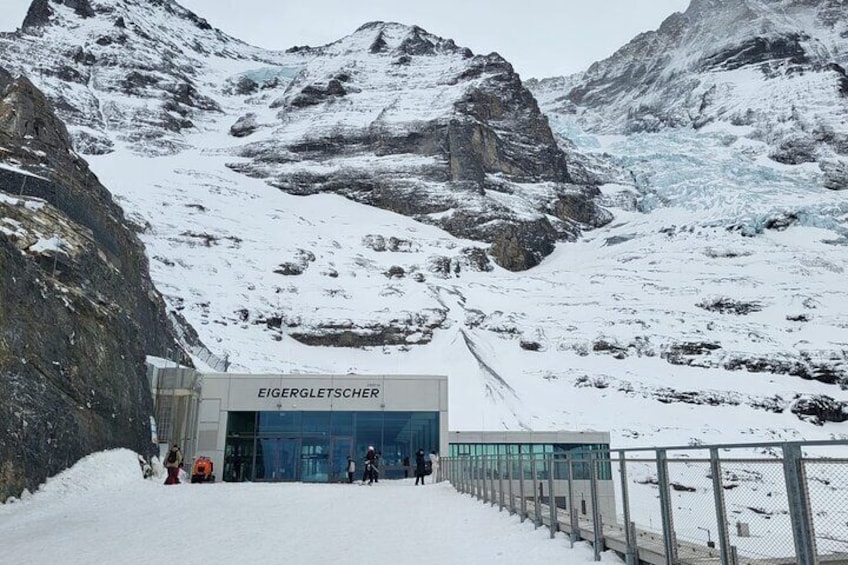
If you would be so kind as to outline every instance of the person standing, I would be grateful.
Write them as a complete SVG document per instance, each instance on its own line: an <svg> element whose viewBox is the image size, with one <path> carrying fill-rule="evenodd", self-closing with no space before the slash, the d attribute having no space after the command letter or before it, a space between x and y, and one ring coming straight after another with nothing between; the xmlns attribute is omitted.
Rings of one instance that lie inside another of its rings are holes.
<svg viewBox="0 0 848 565"><path fill-rule="evenodd" d="M347 469L348 481L352 484L354 479L355 469L355 463L351 456L347 456Z"/></svg>
<svg viewBox="0 0 848 565"><path fill-rule="evenodd" d="M419 485L419 480L421 485L424 485L424 479L426 471L425 468L425 455L423 449L419 448L416 454L416 466L415 473L416 479L415 486Z"/></svg>
<svg viewBox="0 0 848 565"><path fill-rule="evenodd" d="M167 477L165 481L165 485L180 484L179 477L179 470L183 462L183 455L178 445L174 444L170 449L165 459L165 465L167 472Z"/></svg>
<svg viewBox="0 0 848 565"><path fill-rule="evenodd" d="M429 455L429 459L431 464L431 473L433 477L432 482L437 482L438 480L439 461L439 457L435 450L432 450Z"/></svg>
<svg viewBox="0 0 848 565"><path fill-rule="evenodd" d="M374 462L376 458L376 452L373 446L369 446L367 452L366 451L364 470L362 480L363 485L367 478L368 484L372 483L374 478L373 471Z"/></svg>

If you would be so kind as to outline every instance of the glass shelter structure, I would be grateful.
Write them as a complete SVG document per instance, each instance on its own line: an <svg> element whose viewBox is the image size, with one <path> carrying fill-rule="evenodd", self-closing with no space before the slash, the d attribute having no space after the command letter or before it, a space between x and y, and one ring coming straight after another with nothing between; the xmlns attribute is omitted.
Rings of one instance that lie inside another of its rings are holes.
<svg viewBox="0 0 848 565"><path fill-rule="evenodd" d="M540 462L553 455L556 460L554 488L557 505L564 504L565 496L555 493L564 493L571 489L576 499L581 501L580 512L587 515L592 514L590 456L596 452L602 460L597 466L597 499L600 515L610 523L616 521L615 491L609 457L610 434L606 432L590 431L575 432L565 431L536 432L532 431L464 431L449 433L449 454L451 458L465 459L502 457L516 459L520 456L525 460L535 459ZM535 478L545 484L549 478L546 465L539 465ZM528 467L523 467L525 480L533 480ZM570 464L564 463L568 459L572 460ZM532 491L526 496L533 497Z"/></svg>

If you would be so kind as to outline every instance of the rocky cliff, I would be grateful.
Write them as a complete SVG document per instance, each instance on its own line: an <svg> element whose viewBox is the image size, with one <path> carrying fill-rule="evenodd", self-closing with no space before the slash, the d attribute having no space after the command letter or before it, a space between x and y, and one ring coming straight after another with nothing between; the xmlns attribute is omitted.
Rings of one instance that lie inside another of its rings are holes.
<svg viewBox="0 0 848 565"><path fill-rule="evenodd" d="M25 78L15 78L0 69L0 297L0 430L0 501L36 485L91 452L113 447L129 447L145 454L151 449L150 420L152 408L144 361L146 354L161 354L174 347L162 301L149 279L147 260L137 237L128 229L123 213L72 147L68 133L42 94Z"/></svg>
<svg viewBox="0 0 848 565"><path fill-rule="evenodd" d="M551 253L557 240L573 240L585 229L605 224L611 217L595 205L596 187L578 184L568 170L567 157L555 141L546 119L510 64L496 54L480 56L414 26L377 22L362 25L354 34L324 47L297 49L296 74L285 86L251 98L257 109L240 118L231 131L249 142L239 152L249 162L233 164L234 169L269 180L271 184L293 194L333 193L437 225L456 236L486 242L496 263L511 270L526 270ZM269 86L265 83L253 87L257 91Z"/></svg>

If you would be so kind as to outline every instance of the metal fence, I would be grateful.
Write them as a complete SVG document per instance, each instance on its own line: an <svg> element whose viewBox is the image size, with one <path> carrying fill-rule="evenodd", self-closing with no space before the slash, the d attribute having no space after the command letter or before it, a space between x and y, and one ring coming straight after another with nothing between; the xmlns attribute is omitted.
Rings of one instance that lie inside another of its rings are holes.
<svg viewBox="0 0 848 565"><path fill-rule="evenodd" d="M789 565L848 564L848 441L820 441L611 450L594 452L588 457L557 453L443 458L437 480L448 480L458 490L542 527L548 527L552 538L560 531L568 535L572 545L579 540L588 540L593 545L596 561L606 549L617 551L629 565L654 564Z"/></svg>

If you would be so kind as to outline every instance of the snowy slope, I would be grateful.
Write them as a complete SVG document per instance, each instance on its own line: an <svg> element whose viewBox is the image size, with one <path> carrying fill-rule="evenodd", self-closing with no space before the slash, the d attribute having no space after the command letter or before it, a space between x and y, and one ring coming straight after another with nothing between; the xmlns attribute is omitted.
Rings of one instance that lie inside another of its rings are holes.
<svg viewBox="0 0 848 565"><path fill-rule="evenodd" d="M518 518L459 494L446 484L415 487L412 480L380 481L379 486L284 484L227 484L163 486L160 480L141 480L135 453L125 450L96 453L46 483L41 490L22 503L0 505L0 534L4 540L4 562L20 565L37 565L49 562L71 564L112 563L142 563L175 557L179 560L200 560L211 565L239 562L322 564L355 563L377 550L411 564L429 564L434 562L480 564L529 562L541 564L578 564L592 562L593 553L586 542L572 548L564 533L551 540L547 529L534 529L530 521L520 524ZM605 554L605 560L620 562L612 554Z"/></svg>
<svg viewBox="0 0 848 565"><path fill-rule="evenodd" d="M585 128L599 133L657 131L667 128L699 128L716 123L748 127L745 137L768 144L768 157L777 162L794 165L815 162L823 173L817 183L835 191L848 187L848 124L845 101L848 94L848 29L842 0L808 1L786 0L693 0L687 11L671 15L658 30L639 35L611 57L574 76L534 81L529 85L549 111L577 116Z"/></svg>
<svg viewBox="0 0 848 565"><path fill-rule="evenodd" d="M120 78L99 67L75 84L50 73L33 77L52 96L75 103L65 114L80 144L96 150L90 164L139 229L151 260L151 275L169 304L193 325L204 343L242 372L442 373L450 376L451 429L611 429L615 445L845 436L845 401L848 300L843 282L848 262L844 246L845 192L823 195L809 184L820 174L814 164L791 168L767 159L767 145L721 130L705 136L600 138L558 115L550 116L555 131L572 138L609 182L600 189L616 219L570 243L560 243L536 268L515 273L491 264L481 252L489 243L461 230L444 231L429 218L404 215L338 194L279 190L264 182L286 172L402 171L419 192L435 159L409 153L298 161L280 148L319 132L362 128L378 109L371 87L336 100L327 76L337 74L337 51L372 49L361 31L328 47L264 54L183 18L155 22L140 12L112 14L127 26L182 39L169 54L149 55L171 63L144 71L158 81L122 94ZM464 55L444 42L445 52L405 72L410 85L383 116L393 139L420 119L444 116L453 87L446 79ZM51 26L49 42L37 35L9 38L2 47L21 70L37 70L45 49L80 44L97 59L115 44L98 45L104 18L77 18L65 6L49 3L58 16L78 24ZM543 211L560 185L539 175L532 181L505 174L484 176L506 188L467 193L468 215L483 198L528 221L557 219ZM306 87L311 84L327 112L291 103ZM423 34L413 28L386 25L387 48L400 47L392 33ZM376 66L361 75L371 81L391 71ZM140 9L144 2L116 2L113 10ZM141 70L148 56L137 53L128 59ZM247 138L231 135L237 120L244 128ZM182 80L192 85L188 96L180 96ZM169 129L172 119L193 124ZM810 208L814 214L783 217Z"/></svg>

